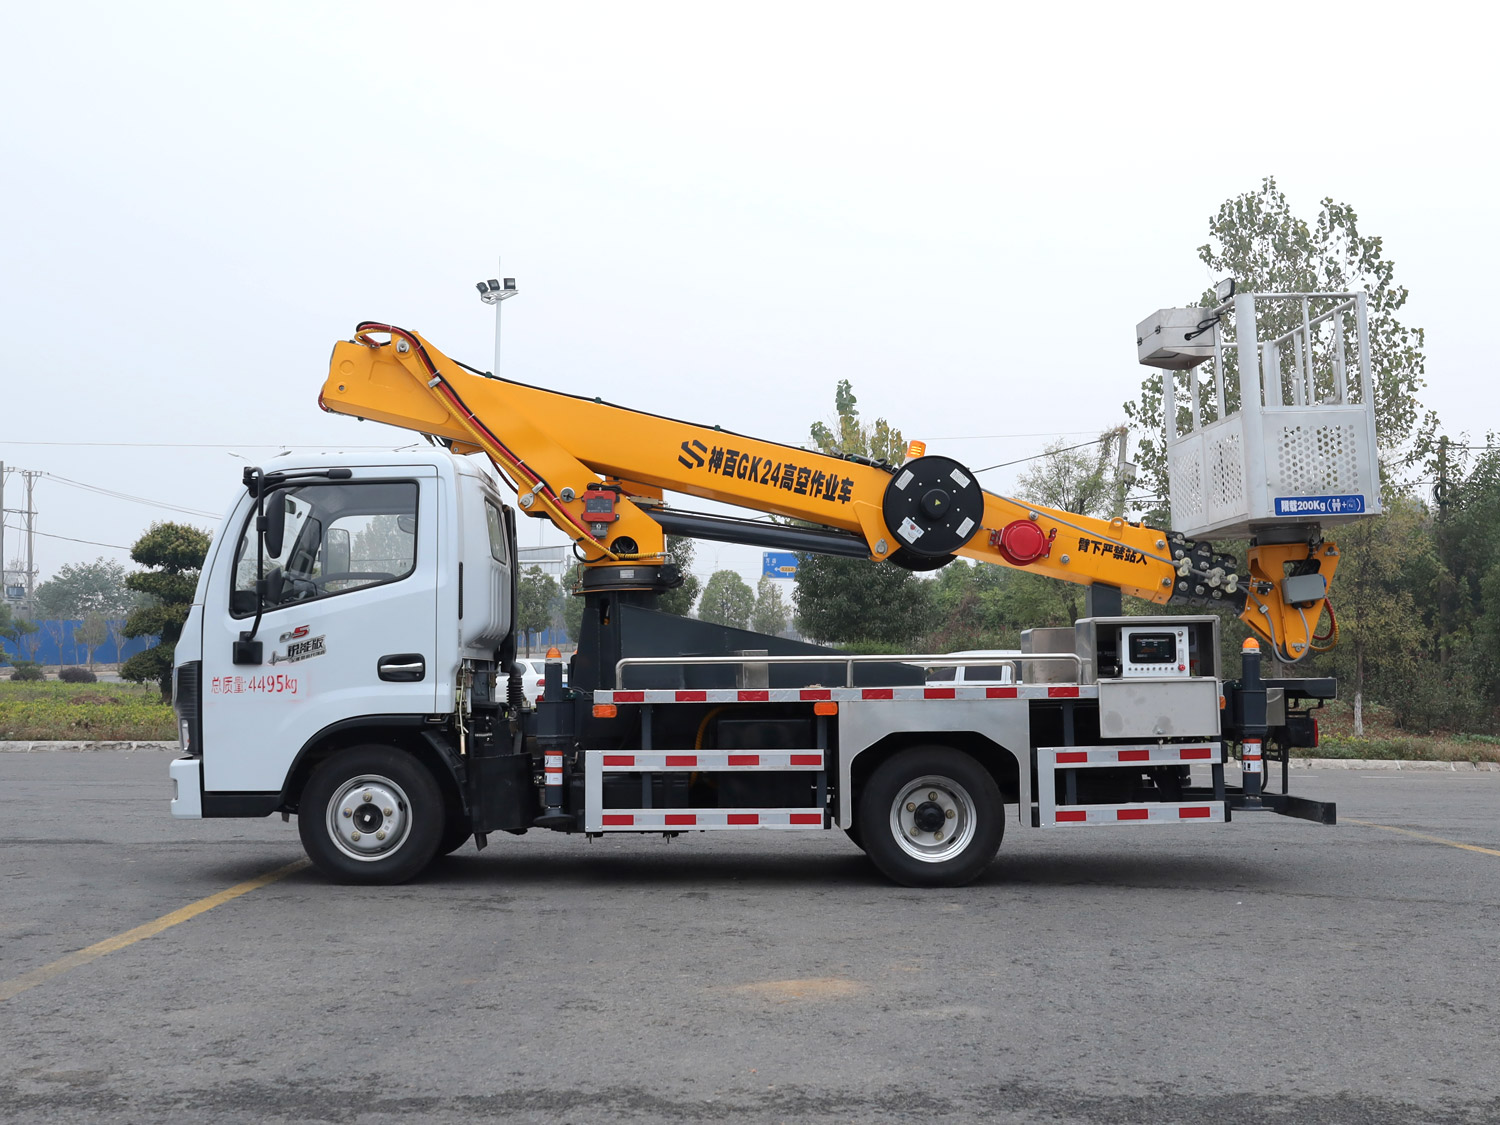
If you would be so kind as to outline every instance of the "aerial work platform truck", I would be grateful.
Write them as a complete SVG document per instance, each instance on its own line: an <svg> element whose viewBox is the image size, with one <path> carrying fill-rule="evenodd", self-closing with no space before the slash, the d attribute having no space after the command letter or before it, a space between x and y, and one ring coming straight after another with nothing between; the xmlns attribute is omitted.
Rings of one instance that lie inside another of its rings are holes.
<svg viewBox="0 0 1500 1125"><path fill-rule="evenodd" d="M576 834L843 830L890 880L915 887L969 883L994 859L1005 830L1214 824L1262 811L1333 824L1335 808L1286 793L1285 755L1317 738L1310 707L1335 693L1332 680L1267 676L1263 657L1294 666L1322 647L1339 550L1324 530L1381 510L1364 294L1226 294L1216 307L1162 310L1137 327L1139 360L1163 369L1173 530L1051 509L985 490L958 460L924 451L897 465L817 452L504 379L451 360L415 331L369 322L335 347L319 400L325 410L411 429L431 439L430 451L289 456L245 471L242 489L211 543L176 655L174 695L183 753L170 767L175 817L295 817L307 855L332 880L400 883L469 841L541 829ZM929 572L961 557L1040 573L1088 587L1088 613L1071 629L1027 633L1008 682L927 682L927 669L971 662L943 654L867 657L663 613L656 602L682 579L665 554L667 534L838 555ZM569 536L582 563L583 626L567 675L554 659L534 707L522 694L516 644L517 516L547 519ZM1220 665L1220 623L1237 614L1253 634L1236 675ZM692 497L784 518L776 523L684 510ZM1249 538L1247 562L1215 550L1208 538ZM1262 784L1265 761L1283 762L1279 793ZM1146 616L1123 613L1125 595L1164 608Z"/></svg>

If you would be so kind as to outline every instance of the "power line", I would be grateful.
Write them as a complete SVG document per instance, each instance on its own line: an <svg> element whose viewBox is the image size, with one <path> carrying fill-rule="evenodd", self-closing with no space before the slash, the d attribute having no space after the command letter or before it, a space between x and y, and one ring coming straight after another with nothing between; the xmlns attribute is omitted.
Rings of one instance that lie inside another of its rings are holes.
<svg viewBox="0 0 1500 1125"><path fill-rule="evenodd" d="M39 531L33 531L32 534L49 538L64 540L71 542L110 548L128 552L132 549L119 545L70 537ZM6 525L8 530L23 531L26 529L13 525Z"/></svg>
<svg viewBox="0 0 1500 1125"><path fill-rule="evenodd" d="M973 472L978 473L1039 459L1061 453L1083 448L1104 442L1113 438L1115 434L1112 433L1087 442L1081 443L1052 450L975 470Z"/></svg>
<svg viewBox="0 0 1500 1125"><path fill-rule="evenodd" d="M217 518L217 514L187 507L141 497L62 477L58 474L46 473L47 478L82 490L117 499L143 504L149 506L204 518Z"/></svg>

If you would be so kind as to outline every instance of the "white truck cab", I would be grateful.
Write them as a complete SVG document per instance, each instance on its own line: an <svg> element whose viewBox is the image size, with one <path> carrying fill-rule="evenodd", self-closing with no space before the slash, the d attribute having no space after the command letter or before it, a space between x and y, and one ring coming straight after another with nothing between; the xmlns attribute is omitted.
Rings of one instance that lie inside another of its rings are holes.
<svg viewBox="0 0 1500 1125"><path fill-rule="evenodd" d="M493 665L498 647L512 631L513 520L492 481L475 462L438 450L419 453L333 454L282 460L265 468L264 507L280 506L284 522L281 549L273 558L258 550L256 498L242 491L211 545L177 650L177 693L186 750L195 755L173 763L178 816L264 815L279 808L295 774L324 750L453 711L463 661ZM260 644L261 663L236 663L239 641Z"/></svg>

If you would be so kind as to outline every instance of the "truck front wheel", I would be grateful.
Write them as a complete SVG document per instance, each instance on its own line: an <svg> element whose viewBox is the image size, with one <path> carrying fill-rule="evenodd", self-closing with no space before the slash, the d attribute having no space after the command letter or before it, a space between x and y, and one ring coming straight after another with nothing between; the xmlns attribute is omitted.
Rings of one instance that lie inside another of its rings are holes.
<svg viewBox="0 0 1500 1125"><path fill-rule="evenodd" d="M338 883L399 884L416 876L435 857L444 832L445 809L440 788L428 770L411 755L391 747L371 745L340 751L316 767L299 800L298 829L306 853L319 870Z"/></svg>
<svg viewBox="0 0 1500 1125"><path fill-rule="evenodd" d="M994 778L974 757L947 747L918 747L902 751L879 766L867 780L859 797L857 821L863 847L876 867L891 880L906 886L959 886L974 880L995 857L1003 835L1004 803Z"/></svg>

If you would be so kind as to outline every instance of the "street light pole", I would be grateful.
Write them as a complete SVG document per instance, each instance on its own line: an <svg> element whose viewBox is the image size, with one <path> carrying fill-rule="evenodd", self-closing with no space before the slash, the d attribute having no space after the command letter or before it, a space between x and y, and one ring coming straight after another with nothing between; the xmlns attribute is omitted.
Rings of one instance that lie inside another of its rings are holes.
<svg viewBox="0 0 1500 1125"><path fill-rule="evenodd" d="M514 278L506 278L502 280L492 279L475 283L481 300L485 305L493 305L495 309L495 345L494 374L500 376L501 350L501 307L504 300L517 294L516 282Z"/></svg>

